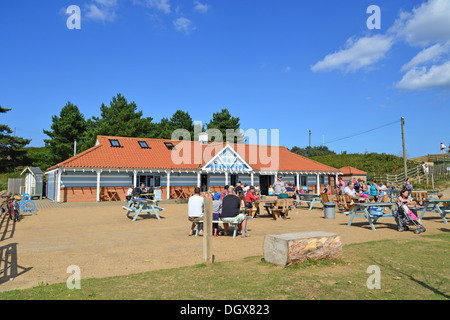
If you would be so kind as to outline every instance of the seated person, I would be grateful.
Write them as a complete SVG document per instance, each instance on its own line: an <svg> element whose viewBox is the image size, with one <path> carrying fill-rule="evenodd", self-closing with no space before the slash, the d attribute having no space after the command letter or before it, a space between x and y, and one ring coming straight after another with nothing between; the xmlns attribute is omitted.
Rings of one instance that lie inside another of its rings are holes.
<svg viewBox="0 0 450 320"><path fill-rule="evenodd" d="M254 194L254 187L250 187L250 188L247 193L245 197L245 207L251 209L249 208L253 208L253 204L257 199L255 195Z"/></svg>
<svg viewBox="0 0 450 320"><path fill-rule="evenodd" d="M200 188L196 187L194 190L194 195L189 198L188 205L188 220L192 222L191 229L189 233L189 237L193 235L193 231L195 227L195 223L194 222L202 221L203 219L204 198L200 196ZM199 223L198 227L199 229L199 235L203 235L203 223Z"/></svg>
<svg viewBox="0 0 450 320"><path fill-rule="evenodd" d="M240 213L241 204L241 200L234 193L234 189L231 185L228 190L228 194L223 198L222 203L222 211L221 218L223 222L225 236L227 234L228 226L228 222L236 222L240 224L240 226L242 237L250 237L246 231L246 224L247 222L245 213Z"/></svg>
<svg viewBox="0 0 450 320"><path fill-rule="evenodd" d="M356 192L354 188L354 184L352 183L349 184L349 185L344 188L343 195L354 196L356 196Z"/></svg>
<svg viewBox="0 0 450 320"><path fill-rule="evenodd" d="M126 200L129 200L127 201L131 200L134 188L134 187L132 184L128 189L126 193Z"/></svg>
<svg viewBox="0 0 450 320"><path fill-rule="evenodd" d="M268 190L268 194L269 196L273 196L274 194L274 192L273 185L270 185Z"/></svg>
<svg viewBox="0 0 450 320"><path fill-rule="evenodd" d="M286 186L285 191L288 192L294 192L294 190L290 184L291 183L287 183Z"/></svg>

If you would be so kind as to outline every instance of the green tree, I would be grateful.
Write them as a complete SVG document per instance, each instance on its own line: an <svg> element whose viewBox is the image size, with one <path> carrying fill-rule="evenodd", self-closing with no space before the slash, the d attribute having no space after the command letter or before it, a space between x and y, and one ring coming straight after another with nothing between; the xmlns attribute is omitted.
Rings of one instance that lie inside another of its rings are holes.
<svg viewBox="0 0 450 320"><path fill-rule="evenodd" d="M56 115L52 116L52 121L51 130L42 130L51 139L44 139L45 146L50 160L55 164L65 160L73 156L74 150L74 140L83 144L82 140L86 129L86 122L83 114L79 111L78 107L69 101L61 110L59 116Z"/></svg>
<svg viewBox="0 0 450 320"><path fill-rule="evenodd" d="M292 152L306 157L317 156L333 155L337 153L328 149L328 147L324 146L320 146L301 148L294 146L290 151Z"/></svg>
<svg viewBox="0 0 450 320"><path fill-rule="evenodd" d="M222 133L223 137L223 141L238 143L244 143L244 136L240 130L240 122L239 124L240 118L238 117L232 117L228 109L223 109L219 112L213 113L213 117L211 121L207 125L207 129L217 129ZM227 138L227 130L233 130L236 136Z"/></svg>
<svg viewBox="0 0 450 320"><path fill-rule="evenodd" d="M143 111L138 111L135 102L129 103L122 94L117 94L110 102L109 107L102 103L100 109L101 113L100 117L93 117L87 124L88 127L84 136L85 143L84 148L89 148L95 145L95 140L97 135L132 137L154 137L156 134L157 125L152 122L153 118L149 117L143 117Z"/></svg>
<svg viewBox="0 0 450 320"><path fill-rule="evenodd" d="M192 140L194 136L194 126L193 121L189 113L185 112L181 110L177 110L173 115L170 120L172 126L174 130L179 129L184 129L190 132L191 140Z"/></svg>
<svg viewBox="0 0 450 320"><path fill-rule="evenodd" d="M18 137L11 135L12 131L9 126L4 124L0 124L0 172L4 172L19 165L23 165L24 161L25 154L26 152L22 148L27 145L31 142L31 139L26 139ZM12 109L2 108L0 105L0 114L5 113Z"/></svg>

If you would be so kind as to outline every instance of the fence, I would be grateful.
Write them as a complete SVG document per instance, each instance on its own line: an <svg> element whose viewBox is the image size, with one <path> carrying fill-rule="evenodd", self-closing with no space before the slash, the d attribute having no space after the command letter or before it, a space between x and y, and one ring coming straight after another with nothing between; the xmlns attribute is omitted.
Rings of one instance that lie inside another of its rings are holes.
<svg viewBox="0 0 450 320"><path fill-rule="evenodd" d="M403 184L406 179L405 174L403 171L402 173L396 174L389 174L376 176L372 177L378 181L382 181L386 183L384 184L391 185L398 185ZM416 167L412 168L407 171L407 177L412 179L416 178L420 179L422 173L422 167L423 166L419 165Z"/></svg>
<svg viewBox="0 0 450 320"><path fill-rule="evenodd" d="M13 193L21 193L24 191L25 183L25 179L11 178L9 178L8 181L8 192Z"/></svg>
<svg viewBox="0 0 450 320"><path fill-rule="evenodd" d="M435 164L432 166L432 170L429 170L433 173L434 179L450 179L450 163L443 163L441 164Z"/></svg>

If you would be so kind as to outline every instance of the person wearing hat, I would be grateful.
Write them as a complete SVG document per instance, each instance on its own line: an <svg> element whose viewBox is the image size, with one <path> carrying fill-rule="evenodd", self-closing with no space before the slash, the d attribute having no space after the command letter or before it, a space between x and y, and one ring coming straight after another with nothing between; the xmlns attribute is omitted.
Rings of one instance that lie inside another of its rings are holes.
<svg viewBox="0 0 450 320"><path fill-rule="evenodd" d="M251 209L253 206L254 201L258 200L257 199L254 194L255 187L251 186L248 191L245 197L245 204L246 208Z"/></svg>
<svg viewBox="0 0 450 320"><path fill-rule="evenodd" d="M215 193L213 196L212 206L213 220L219 220L221 209L222 205L221 194L220 192L215 192ZM216 237L218 236L218 223L213 223L213 236Z"/></svg>

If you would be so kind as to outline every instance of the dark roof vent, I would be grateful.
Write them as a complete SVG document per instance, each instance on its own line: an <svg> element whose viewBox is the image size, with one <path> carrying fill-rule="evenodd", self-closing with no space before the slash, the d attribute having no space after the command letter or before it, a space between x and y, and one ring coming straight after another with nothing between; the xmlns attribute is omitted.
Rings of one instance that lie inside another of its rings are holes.
<svg viewBox="0 0 450 320"><path fill-rule="evenodd" d="M168 150L174 150L175 148L174 144L170 142L164 142L164 143Z"/></svg>
<svg viewBox="0 0 450 320"><path fill-rule="evenodd" d="M139 144L142 149L151 149L148 145L146 141L138 141Z"/></svg>
<svg viewBox="0 0 450 320"><path fill-rule="evenodd" d="M120 142L116 139L109 139L109 140L111 147L121 148L124 146L121 146Z"/></svg>

